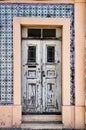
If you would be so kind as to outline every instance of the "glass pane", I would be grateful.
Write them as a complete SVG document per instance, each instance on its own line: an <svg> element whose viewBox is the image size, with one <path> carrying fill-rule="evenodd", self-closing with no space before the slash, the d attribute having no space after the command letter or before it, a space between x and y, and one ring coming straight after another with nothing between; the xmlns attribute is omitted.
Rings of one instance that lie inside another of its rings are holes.
<svg viewBox="0 0 86 130"><path fill-rule="evenodd" d="M39 38L41 38L41 29L28 29L28 37Z"/></svg>
<svg viewBox="0 0 86 130"><path fill-rule="evenodd" d="M55 47L53 46L48 46L47 49L47 62L54 62L55 60Z"/></svg>
<svg viewBox="0 0 86 130"><path fill-rule="evenodd" d="M28 49L28 62L36 62L36 46L29 46Z"/></svg>
<svg viewBox="0 0 86 130"><path fill-rule="evenodd" d="M43 29L43 38L51 38L49 37L54 38L56 37L56 29Z"/></svg>

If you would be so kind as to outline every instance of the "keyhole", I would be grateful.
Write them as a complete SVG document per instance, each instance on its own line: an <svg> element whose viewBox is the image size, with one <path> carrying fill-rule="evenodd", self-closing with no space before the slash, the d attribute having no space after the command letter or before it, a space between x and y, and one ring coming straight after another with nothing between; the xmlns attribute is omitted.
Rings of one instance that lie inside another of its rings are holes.
<svg viewBox="0 0 86 130"><path fill-rule="evenodd" d="M42 71L42 76L45 77L45 73L46 72Z"/></svg>
<svg viewBox="0 0 86 130"><path fill-rule="evenodd" d="M59 59L57 62L58 63L60 63Z"/></svg>

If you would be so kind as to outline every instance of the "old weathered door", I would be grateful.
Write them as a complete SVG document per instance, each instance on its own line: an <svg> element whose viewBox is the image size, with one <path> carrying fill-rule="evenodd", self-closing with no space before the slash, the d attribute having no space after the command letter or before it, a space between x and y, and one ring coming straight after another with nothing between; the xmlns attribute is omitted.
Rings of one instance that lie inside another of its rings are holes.
<svg viewBox="0 0 86 130"><path fill-rule="evenodd" d="M57 40L22 40L22 112L27 114L32 113L54 113L61 112L61 41Z"/></svg>

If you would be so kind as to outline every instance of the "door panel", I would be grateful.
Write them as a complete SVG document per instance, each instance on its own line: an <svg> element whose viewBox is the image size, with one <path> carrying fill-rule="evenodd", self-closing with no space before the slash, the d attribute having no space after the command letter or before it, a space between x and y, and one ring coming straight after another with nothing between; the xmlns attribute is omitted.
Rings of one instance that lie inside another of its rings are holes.
<svg viewBox="0 0 86 130"><path fill-rule="evenodd" d="M61 112L61 42L56 40L22 40L22 112L27 114L28 113L54 113Z"/></svg>
<svg viewBox="0 0 86 130"><path fill-rule="evenodd" d="M44 40L43 43L43 52L45 53L45 57L43 59L43 71L45 75L44 77L43 75L43 92L46 98L43 99L43 100L44 104L43 102L45 108L44 111L45 112L51 113L51 112L53 113L62 111L61 110L61 42L54 40Z"/></svg>
<svg viewBox="0 0 86 130"><path fill-rule="evenodd" d="M40 53L40 47L41 49L40 44L41 46L40 41L36 41L35 39L35 41L29 40L30 41L24 40L22 40L22 112L25 113L36 113L41 111L41 92L40 94L41 90L41 71L40 56L36 55Z"/></svg>

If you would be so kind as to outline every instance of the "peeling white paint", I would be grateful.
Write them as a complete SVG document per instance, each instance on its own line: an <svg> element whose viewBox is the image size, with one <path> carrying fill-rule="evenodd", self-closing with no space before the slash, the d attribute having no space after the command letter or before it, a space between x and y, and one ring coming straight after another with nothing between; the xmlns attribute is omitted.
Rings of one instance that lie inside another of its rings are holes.
<svg viewBox="0 0 86 130"><path fill-rule="evenodd" d="M22 111L25 113L46 113L44 112L50 113L57 112L61 112L61 41L57 40L40 40L33 39L35 40L22 40ZM36 46L36 62L34 63L27 63L28 55L28 47L31 46ZM47 62L47 47L50 46L55 47L55 53L54 58L55 56L55 61L50 63Z"/></svg>

